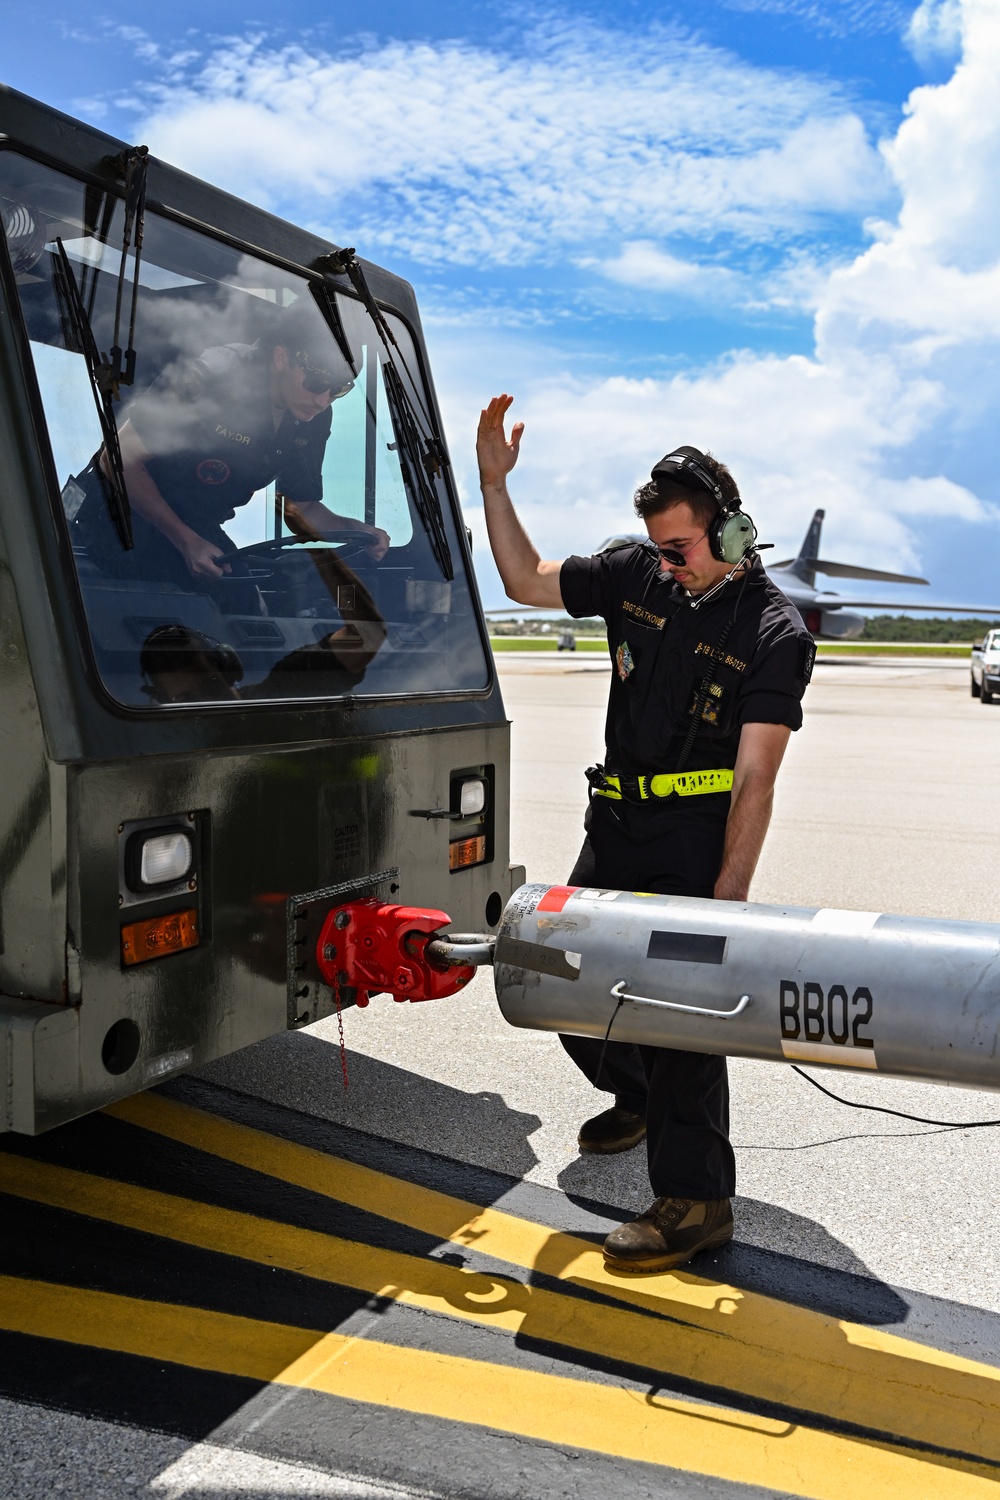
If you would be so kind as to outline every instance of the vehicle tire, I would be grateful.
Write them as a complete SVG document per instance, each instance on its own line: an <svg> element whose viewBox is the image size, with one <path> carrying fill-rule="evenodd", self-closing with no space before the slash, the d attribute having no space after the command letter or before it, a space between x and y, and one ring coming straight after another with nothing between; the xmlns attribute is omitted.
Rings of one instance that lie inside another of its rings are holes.
<svg viewBox="0 0 1000 1500"><path fill-rule="evenodd" d="M982 704L989 704L993 702L994 698L994 694L987 686L984 678L980 691L980 696Z"/></svg>
<svg viewBox="0 0 1000 1500"><path fill-rule="evenodd" d="M974 677L970 673L970 686L971 696L978 699L981 695L981 686L976 681Z"/></svg>

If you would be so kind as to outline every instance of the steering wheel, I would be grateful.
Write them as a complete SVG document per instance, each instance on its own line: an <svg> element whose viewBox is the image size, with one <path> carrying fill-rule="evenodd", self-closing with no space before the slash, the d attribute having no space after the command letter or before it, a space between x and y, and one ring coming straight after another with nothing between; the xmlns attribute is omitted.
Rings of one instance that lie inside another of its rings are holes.
<svg viewBox="0 0 1000 1500"><path fill-rule="evenodd" d="M373 544L374 538L356 531L341 528L328 530L311 537L286 536L268 539L239 548L229 556L269 558L277 556L291 547L306 545L316 541L344 542L335 555L344 562L359 556Z"/></svg>

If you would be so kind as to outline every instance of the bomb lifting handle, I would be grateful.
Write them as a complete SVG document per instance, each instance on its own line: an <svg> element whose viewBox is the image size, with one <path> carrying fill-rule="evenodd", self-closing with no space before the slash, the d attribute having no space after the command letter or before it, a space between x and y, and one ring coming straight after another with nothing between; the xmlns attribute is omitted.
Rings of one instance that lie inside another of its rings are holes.
<svg viewBox="0 0 1000 1500"><path fill-rule="evenodd" d="M753 1003L752 995L745 993L741 995L735 1008L730 1010L720 1010L688 1005L627 993L628 980L621 980L611 988L610 995L618 1001L629 1001L639 1005L653 1006L698 1016L726 1019L737 1017Z"/></svg>

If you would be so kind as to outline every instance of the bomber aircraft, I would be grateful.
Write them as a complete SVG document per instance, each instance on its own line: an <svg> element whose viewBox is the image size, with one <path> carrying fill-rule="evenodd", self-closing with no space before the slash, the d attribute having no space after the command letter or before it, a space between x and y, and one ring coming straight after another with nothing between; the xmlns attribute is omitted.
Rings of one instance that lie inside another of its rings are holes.
<svg viewBox="0 0 1000 1500"><path fill-rule="evenodd" d="M814 513L799 552L795 558L765 565L768 572L784 593L798 608L809 631L817 639L846 640L861 637L866 619L854 611L860 609L931 612L944 615L962 614L1000 618L1000 605L959 605L939 602L927 603L904 600L845 599L833 592L818 589L815 583L816 575L895 584L928 585L928 579L826 560L819 556L821 533L826 511L818 508ZM647 537L637 533L621 533L607 537L595 551L599 553L627 544L648 542ZM489 616L510 616L513 611L509 608L487 610ZM538 611L516 608L512 613L525 614Z"/></svg>

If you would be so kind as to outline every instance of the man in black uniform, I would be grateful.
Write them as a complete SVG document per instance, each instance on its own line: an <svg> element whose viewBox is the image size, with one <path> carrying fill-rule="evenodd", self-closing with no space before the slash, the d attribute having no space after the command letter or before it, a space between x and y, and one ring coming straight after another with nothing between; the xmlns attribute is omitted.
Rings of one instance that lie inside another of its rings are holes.
<svg viewBox="0 0 1000 1500"><path fill-rule="evenodd" d="M599 615L606 621L613 668L607 720L605 765L588 771L592 792L583 848L569 881L574 884L745 902L770 818L774 783L790 733L802 723L801 699L812 669L814 645L795 608L770 580L752 552L753 524L740 511L737 487L725 466L695 449L679 449L658 464L634 501L651 540L587 558L542 561L512 508L505 481L517 458L523 423L506 439L503 422L512 400L502 395L483 411L478 438L480 472L491 547L508 595L521 604L564 608L575 617ZM637 1271L665 1270L731 1238L735 1161L728 1135L728 1088L725 1058L569 1036L562 1044L593 1084L615 1094L615 1106L583 1124L581 1150L614 1153L647 1138L649 1174L656 1201L642 1217L613 1231L604 1246L610 1264Z"/></svg>
<svg viewBox="0 0 1000 1500"><path fill-rule="evenodd" d="M328 333L290 312L280 339L207 348L197 359L171 366L133 401L119 435L124 472L133 514L134 549L123 550L110 522L97 465L106 461L102 452L74 482L86 495L76 520L75 533L100 569L117 577L164 580L185 588L200 587L216 595L222 607L253 611L259 601L251 583L228 589L222 584L239 566L235 544L222 527L254 494L272 481L318 533L328 529L355 530L367 534L371 556L378 561L390 544L385 531L333 513L323 505L322 465L332 422L331 403L353 386L353 374Z"/></svg>

